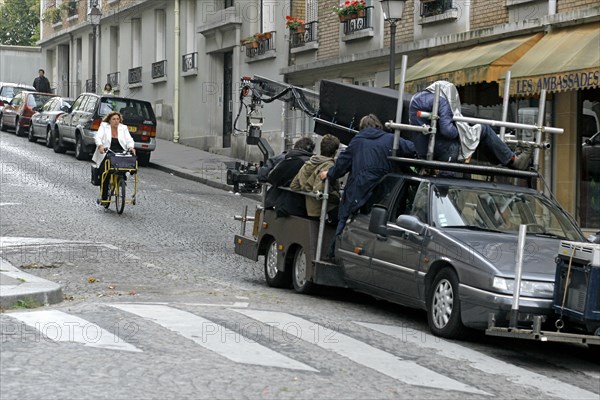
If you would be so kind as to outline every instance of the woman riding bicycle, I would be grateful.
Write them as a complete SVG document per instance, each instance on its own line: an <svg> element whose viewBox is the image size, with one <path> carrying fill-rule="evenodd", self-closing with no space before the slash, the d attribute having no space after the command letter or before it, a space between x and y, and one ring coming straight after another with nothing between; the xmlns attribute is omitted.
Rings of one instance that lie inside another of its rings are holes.
<svg viewBox="0 0 600 400"><path fill-rule="evenodd" d="M135 156L134 141L130 134L126 125L122 124L122 117L120 113L113 111L106 115L97 132L95 138L95 142L97 147L92 159L97 165L99 176L102 176L105 168L105 154L109 149L116 153L123 152L126 150ZM105 179L102 191L102 200L108 199L108 179Z"/></svg>

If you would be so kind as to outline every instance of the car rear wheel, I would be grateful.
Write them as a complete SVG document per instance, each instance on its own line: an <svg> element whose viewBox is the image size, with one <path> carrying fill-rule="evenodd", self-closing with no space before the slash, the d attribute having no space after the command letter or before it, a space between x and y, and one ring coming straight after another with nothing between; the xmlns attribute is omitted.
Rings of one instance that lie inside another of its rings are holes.
<svg viewBox="0 0 600 400"><path fill-rule="evenodd" d="M82 139L80 134L76 135L75 156L77 160L87 160L89 157L88 153L85 150L85 146Z"/></svg>
<svg viewBox="0 0 600 400"><path fill-rule="evenodd" d="M66 152L66 148L62 142L58 129L57 128L54 132L53 137L53 149L55 153L64 153Z"/></svg>
<svg viewBox="0 0 600 400"><path fill-rule="evenodd" d="M466 329L461 320L459 289L459 285L458 278L454 270L450 268L444 268L436 275L428 294L427 309L428 321L430 329L434 335L447 338L460 339L466 335Z"/></svg>
<svg viewBox="0 0 600 400"><path fill-rule="evenodd" d="M0 131L6 131L6 128L4 123L4 119L3 115L0 115Z"/></svg>
<svg viewBox="0 0 600 400"><path fill-rule="evenodd" d="M149 165L151 153L149 152L138 151L137 154L138 166L146 167Z"/></svg>
<svg viewBox="0 0 600 400"><path fill-rule="evenodd" d="M29 128L28 135L28 141L31 142L36 142L37 140L35 136L34 137L33 124L31 124Z"/></svg>
<svg viewBox="0 0 600 400"><path fill-rule="evenodd" d="M315 285L307 279L307 270L308 260L304 250L301 246L296 252L294 258L292 273L292 281L294 289L297 293L308 294L314 291Z"/></svg>
<svg viewBox="0 0 600 400"><path fill-rule="evenodd" d="M46 147L51 148L53 147L53 140L52 129L49 127L48 127L46 132L46 136L45 143Z"/></svg>
<svg viewBox="0 0 600 400"><path fill-rule="evenodd" d="M289 271L279 271L277 268L277 258L278 254L277 243L274 239L271 239L267 246L267 251L265 255L264 266L265 278L268 286L278 288L286 288L290 286L290 276Z"/></svg>

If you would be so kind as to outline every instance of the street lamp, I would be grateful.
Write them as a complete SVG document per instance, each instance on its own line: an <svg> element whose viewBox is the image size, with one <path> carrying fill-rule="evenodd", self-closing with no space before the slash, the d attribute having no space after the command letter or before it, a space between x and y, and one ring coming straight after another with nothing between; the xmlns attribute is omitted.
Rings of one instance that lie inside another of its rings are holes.
<svg viewBox="0 0 600 400"><path fill-rule="evenodd" d="M395 89L395 44L396 28L397 22L401 21L405 5L405 0L380 0L381 5L384 18L384 20L388 21L390 25L390 59L389 82L390 88Z"/></svg>
<svg viewBox="0 0 600 400"><path fill-rule="evenodd" d="M93 32L92 47L92 91L95 92L96 90L96 41L97 29L100 23L102 15L101 11L97 7L97 3L94 3L88 15L88 20L92 27Z"/></svg>

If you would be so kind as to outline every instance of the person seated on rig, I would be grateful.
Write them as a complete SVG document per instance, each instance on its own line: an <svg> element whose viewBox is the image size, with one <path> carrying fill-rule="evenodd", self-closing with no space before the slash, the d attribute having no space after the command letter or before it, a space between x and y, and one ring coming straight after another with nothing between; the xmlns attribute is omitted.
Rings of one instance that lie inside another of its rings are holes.
<svg viewBox="0 0 600 400"><path fill-rule="evenodd" d="M307 216L303 195L280 189L277 187L289 187L292 181L307 160L312 156L315 145L314 141L309 138L305 137L298 140L294 145L293 149L281 155L275 156L272 162L267 161L262 168L271 168L270 172L263 170L259 170L259 178L267 173L267 180L272 186L267 193L265 204L265 208L274 208L278 217L283 217L294 215L303 217Z"/></svg>
<svg viewBox="0 0 600 400"><path fill-rule="evenodd" d="M387 158L392 154L394 135L383 130L383 125L374 114L368 114L359 121L359 133L352 138L348 146L338 157L332 167L319 173L321 180L328 179L333 182L349 172L338 213L338 223L335 236L329 250L328 257L333 259L336 238L342 233L348 219L359 211L369 200L377 183L387 174L392 171L392 162ZM414 158L415 154L415 145L410 141L400 137L398 152L398 156Z"/></svg>
<svg viewBox="0 0 600 400"><path fill-rule="evenodd" d="M477 124L472 126L465 122L458 122L453 120L453 116L462 116L459 94L454 84L446 81L437 81L422 91L417 93L412 97L409 108L410 125L421 126L425 124L430 125L432 121L418 115L418 111L432 112L435 94L435 86L440 84L440 96L438 110L438 118L433 158L434 160L450 162L469 162L475 150L479 147L480 151L486 153L489 159L513 169L524 170L528 169L531 159L531 147L523 146L522 152L517 156L499 137L489 125ZM428 149L429 135L414 135L413 139L419 158L426 158Z"/></svg>
<svg viewBox="0 0 600 400"><path fill-rule="evenodd" d="M313 192L324 192L324 181L319 178L319 173L332 167L334 163L334 158L340 144L339 138L327 133L320 142L320 155L313 155L302 167L291 183L290 188L296 191ZM337 207L340 197L338 180L334 180L329 187L329 194L327 208L328 213L327 218L328 222L337 224ZM322 205L322 201L310 196L305 196L306 209L308 217L320 217Z"/></svg>

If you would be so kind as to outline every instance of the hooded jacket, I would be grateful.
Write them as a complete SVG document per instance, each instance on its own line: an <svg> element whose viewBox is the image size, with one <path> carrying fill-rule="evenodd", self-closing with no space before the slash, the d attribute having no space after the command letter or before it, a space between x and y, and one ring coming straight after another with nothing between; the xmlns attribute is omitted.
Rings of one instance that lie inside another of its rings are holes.
<svg viewBox="0 0 600 400"><path fill-rule="evenodd" d="M350 173L345 186L339 213L340 223L359 210L370 198L374 188L380 179L392 170L392 165L388 158L391 154L394 138L393 134L374 128L367 128L360 131L350 142L348 146L338 157L334 165L327 173L328 179L332 182L340 178L349 172ZM407 157L415 157L415 147L412 142L401 138L398 156Z"/></svg>
<svg viewBox="0 0 600 400"><path fill-rule="evenodd" d="M278 217L285 217L291 215L302 216L306 216L306 209L303 195L279 189L277 188L280 186L286 187L290 185L293 179L304 164L313 154L301 149L293 149L286 153L284 159L275 166L269 174L267 180L273 187L267 192L267 207L274 206L276 212Z"/></svg>
<svg viewBox="0 0 600 400"><path fill-rule="evenodd" d="M324 181L319 178L318 174L322 171L330 169L334 163L333 158L320 155L313 155L302 167L291 183L290 187L292 190L308 192L324 192ZM305 203L308 217L319 217L321 212L322 201L312 197L305 196ZM329 186L328 211L334 209L339 202L339 182L336 180Z"/></svg>

